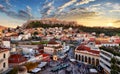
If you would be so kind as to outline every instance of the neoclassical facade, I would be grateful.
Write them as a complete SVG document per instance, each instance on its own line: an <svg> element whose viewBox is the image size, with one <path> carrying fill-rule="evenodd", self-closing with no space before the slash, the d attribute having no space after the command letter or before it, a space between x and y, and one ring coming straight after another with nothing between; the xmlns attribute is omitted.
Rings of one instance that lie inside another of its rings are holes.
<svg viewBox="0 0 120 74"><path fill-rule="evenodd" d="M89 47L88 47L84 45L82 45L78 46L75 50L75 59L79 61L83 62L87 64L91 64L96 66L99 65L99 60L100 56L99 55L99 51L98 50L94 50Z"/></svg>

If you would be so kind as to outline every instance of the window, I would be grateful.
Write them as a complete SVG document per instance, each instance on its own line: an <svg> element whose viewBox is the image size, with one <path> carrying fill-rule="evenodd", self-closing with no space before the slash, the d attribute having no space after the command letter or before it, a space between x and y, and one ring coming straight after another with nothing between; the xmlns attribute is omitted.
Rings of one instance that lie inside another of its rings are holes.
<svg viewBox="0 0 120 74"><path fill-rule="evenodd" d="M78 57L76 53L76 55L76 60Z"/></svg>
<svg viewBox="0 0 120 74"><path fill-rule="evenodd" d="M89 64L91 64L91 60L90 56L88 60Z"/></svg>
<svg viewBox="0 0 120 74"><path fill-rule="evenodd" d="M96 59L92 58L92 62L93 66L95 64L95 60Z"/></svg>
<svg viewBox="0 0 120 74"><path fill-rule="evenodd" d="M79 54L79 62L81 60L81 56Z"/></svg>
<svg viewBox="0 0 120 74"><path fill-rule="evenodd" d="M85 56L85 62L87 62L87 56Z"/></svg>
<svg viewBox="0 0 120 74"><path fill-rule="evenodd" d="M4 53L3 58L6 58L6 55Z"/></svg>
<svg viewBox="0 0 120 74"><path fill-rule="evenodd" d="M84 56L82 54L82 62L84 62Z"/></svg>
<svg viewBox="0 0 120 74"><path fill-rule="evenodd" d="M6 67L6 63L4 61L3 66L4 69Z"/></svg>
<svg viewBox="0 0 120 74"><path fill-rule="evenodd" d="M100 60L96 59L96 65L99 65L99 61Z"/></svg>

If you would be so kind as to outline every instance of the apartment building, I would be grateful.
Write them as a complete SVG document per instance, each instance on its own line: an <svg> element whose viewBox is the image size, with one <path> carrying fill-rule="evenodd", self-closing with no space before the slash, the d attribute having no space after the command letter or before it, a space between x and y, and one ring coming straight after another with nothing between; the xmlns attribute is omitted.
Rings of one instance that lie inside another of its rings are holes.
<svg viewBox="0 0 120 74"><path fill-rule="evenodd" d="M105 73L110 74L111 68L111 62L110 64L111 59L113 56L114 55L104 50L101 50L100 53L100 66L104 69Z"/></svg>

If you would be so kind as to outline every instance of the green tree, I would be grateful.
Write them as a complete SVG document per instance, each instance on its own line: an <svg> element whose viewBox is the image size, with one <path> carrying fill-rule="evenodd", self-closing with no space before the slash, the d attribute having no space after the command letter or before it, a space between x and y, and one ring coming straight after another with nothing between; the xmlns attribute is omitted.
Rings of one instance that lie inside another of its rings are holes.
<svg viewBox="0 0 120 74"><path fill-rule="evenodd" d="M38 32L36 31L32 34L34 35L38 35Z"/></svg>

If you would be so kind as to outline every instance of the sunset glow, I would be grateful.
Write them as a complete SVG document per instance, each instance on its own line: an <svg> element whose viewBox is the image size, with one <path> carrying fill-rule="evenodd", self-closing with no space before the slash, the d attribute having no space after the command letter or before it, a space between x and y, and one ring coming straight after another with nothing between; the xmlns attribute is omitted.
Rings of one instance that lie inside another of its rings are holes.
<svg viewBox="0 0 120 74"><path fill-rule="evenodd" d="M113 27L113 24L112 23L108 23L107 26L109 27Z"/></svg>
<svg viewBox="0 0 120 74"><path fill-rule="evenodd" d="M0 25L12 27L17 27L15 26L21 25L27 21L28 20L33 19L50 18L54 18L71 21L77 21L78 24L86 26L99 26L106 27L104 26L116 27L120 27L120 14L117 13L120 13L120 0L0 0Z"/></svg>

